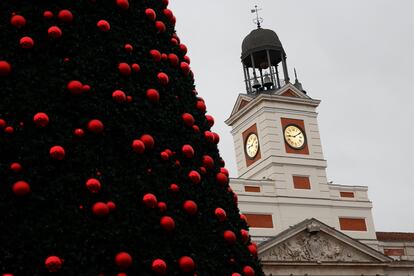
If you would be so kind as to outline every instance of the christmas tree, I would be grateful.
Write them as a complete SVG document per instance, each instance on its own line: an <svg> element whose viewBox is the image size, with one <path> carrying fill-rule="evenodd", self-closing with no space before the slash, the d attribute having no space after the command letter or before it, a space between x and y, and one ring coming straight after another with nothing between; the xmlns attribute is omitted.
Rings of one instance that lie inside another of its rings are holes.
<svg viewBox="0 0 414 276"><path fill-rule="evenodd" d="M255 246L250 240L245 216L239 214L236 197L228 184L228 173L218 151L219 136L210 130L215 121L206 111L204 100L197 95L186 47L174 32L175 16L167 7L169 0L81 0L1 0L0 8L0 275L34 275L207 275L262 275Z"/></svg>

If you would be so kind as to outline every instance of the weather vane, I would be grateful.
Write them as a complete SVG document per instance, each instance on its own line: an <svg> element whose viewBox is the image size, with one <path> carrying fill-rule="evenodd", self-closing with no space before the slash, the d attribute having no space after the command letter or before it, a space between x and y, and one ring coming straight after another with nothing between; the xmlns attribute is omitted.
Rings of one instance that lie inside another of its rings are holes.
<svg viewBox="0 0 414 276"><path fill-rule="evenodd" d="M256 18L254 19L253 20L254 23L258 25L257 26L260 30L261 26L260 24L263 22L263 18L259 17L259 11L263 9L258 9L257 5L256 4L254 9L251 9L251 13L256 13Z"/></svg>

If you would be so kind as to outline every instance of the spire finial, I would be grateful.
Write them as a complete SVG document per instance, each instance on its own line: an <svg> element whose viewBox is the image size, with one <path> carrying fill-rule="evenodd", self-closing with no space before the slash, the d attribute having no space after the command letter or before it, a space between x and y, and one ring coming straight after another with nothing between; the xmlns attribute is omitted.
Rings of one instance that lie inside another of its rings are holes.
<svg viewBox="0 0 414 276"><path fill-rule="evenodd" d="M252 21L256 24L257 24L258 29L262 28L261 27L261 23L263 22L263 18L259 17L259 11L263 9L258 9L258 7L256 4L254 9L251 9L251 13L256 13L256 18Z"/></svg>
<svg viewBox="0 0 414 276"><path fill-rule="evenodd" d="M297 82L298 82L297 71L296 73L296 68L294 68L295 80Z"/></svg>

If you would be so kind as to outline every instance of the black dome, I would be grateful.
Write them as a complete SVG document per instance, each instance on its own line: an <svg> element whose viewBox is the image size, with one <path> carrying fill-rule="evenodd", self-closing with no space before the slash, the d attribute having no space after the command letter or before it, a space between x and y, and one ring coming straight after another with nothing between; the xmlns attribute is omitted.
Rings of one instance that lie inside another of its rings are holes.
<svg viewBox="0 0 414 276"><path fill-rule="evenodd" d="M246 36L242 43L242 51L241 58L243 59L252 53L267 49L270 50L274 50L284 52L282 45L276 33L272 30L259 28L254 30L250 32L250 34Z"/></svg>

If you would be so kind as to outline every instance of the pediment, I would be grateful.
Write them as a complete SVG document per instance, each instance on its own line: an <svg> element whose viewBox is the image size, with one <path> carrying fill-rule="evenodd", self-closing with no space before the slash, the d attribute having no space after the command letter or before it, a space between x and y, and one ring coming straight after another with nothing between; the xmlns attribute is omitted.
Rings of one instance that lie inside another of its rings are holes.
<svg viewBox="0 0 414 276"><path fill-rule="evenodd" d="M237 99L232 111L230 117L234 114L241 110L244 107L253 99L252 97L246 94L240 94Z"/></svg>
<svg viewBox="0 0 414 276"><path fill-rule="evenodd" d="M302 91L297 88L293 85L289 83L281 88L282 89L277 90L275 94L274 95L286 97L296 98L309 99L311 98L308 96Z"/></svg>
<svg viewBox="0 0 414 276"><path fill-rule="evenodd" d="M326 263L366 263L391 262L390 258L368 246L330 227L315 219L310 219L298 224L264 243L259 245L259 256L262 261L283 262Z"/></svg>

